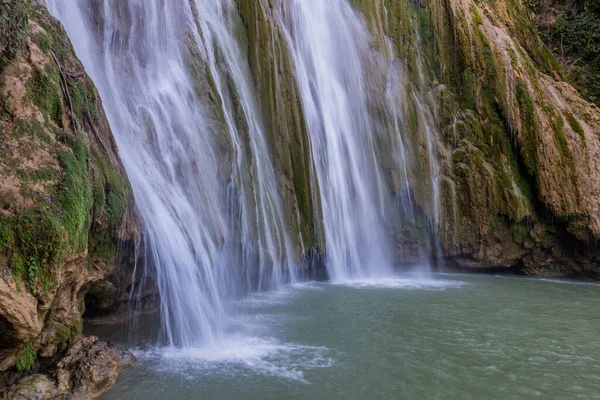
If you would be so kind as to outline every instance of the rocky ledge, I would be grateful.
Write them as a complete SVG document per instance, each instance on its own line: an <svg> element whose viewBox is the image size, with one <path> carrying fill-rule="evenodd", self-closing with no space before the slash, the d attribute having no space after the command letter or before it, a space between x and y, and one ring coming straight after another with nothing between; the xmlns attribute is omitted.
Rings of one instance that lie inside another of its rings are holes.
<svg viewBox="0 0 600 400"><path fill-rule="evenodd" d="M78 338L65 357L57 363L51 374L34 374L20 380L8 393L6 397L9 400L67 399L86 399L95 398L109 389L115 382L120 372L135 365L136 361L135 356L128 351L117 347L113 344L100 341L95 336L83 337Z"/></svg>
<svg viewBox="0 0 600 400"><path fill-rule="evenodd" d="M142 227L135 206L131 189L97 91L78 59L62 26L51 16L41 2L30 0L0 1L0 398L91 398L108 389L114 382L119 371L133 364L135 359L131 354L93 338L81 338L83 314L105 315L128 304L128 289L136 283L132 273L140 244Z"/></svg>

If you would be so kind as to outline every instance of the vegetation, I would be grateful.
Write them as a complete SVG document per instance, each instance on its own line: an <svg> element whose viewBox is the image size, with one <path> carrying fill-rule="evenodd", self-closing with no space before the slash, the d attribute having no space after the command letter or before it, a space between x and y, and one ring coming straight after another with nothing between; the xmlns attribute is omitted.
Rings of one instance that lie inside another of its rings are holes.
<svg viewBox="0 0 600 400"><path fill-rule="evenodd" d="M20 52L27 40L27 32L29 1L23 0L0 0L0 71Z"/></svg>
<svg viewBox="0 0 600 400"><path fill-rule="evenodd" d="M16 274L20 275L21 279L27 283L27 287L32 293L36 291L36 285L40 282L45 292L50 289L54 276L56 266L60 261L65 249L63 229L56 215L49 211L41 211L27 210L16 219L16 232L19 254L14 254L12 263Z"/></svg>
<svg viewBox="0 0 600 400"><path fill-rule="evenodd" d="M87 233L89 222L88 215L92 206L92 198L91 187L87 173L88 163L88 151L81 137L69 138L71 150L59 151L58 157L60 164L63 169L63 179L59 186L57 195L57 199L62 208L62 218L64 226L68 234L70 246L75 251L80 251L84 249L87 244Z"/></svg>
<svg viewBox="0 0 600 400"><path fill-rule="evenodd" d="M529 0L528 5L535 14L541 35L552 51L565 66L566 76L576 87L585 98L600 105L600 3L596 0L555 0L549 1Z"/></svg>
<svg viewBox="0 0 600 400"><path fill-rule="evenodd" d="M58 121L62 110L62 99L60 91L59 72L57 66L52 66L43 71L34 66L33 76L31 80L27 83L26 87L28 95L33 102L44 114L47 117L54 121Z"/></svg>
<svg viewBox="0 0 600 400"><path fill-rule="evenodd" d="M37 353L31 344L27 344L24 352L18 360L17 359L16 367L19 372L28 371L32 368L37 358Z"/></svg>
<svg viewBox="0 0 600 400"><path fill-rule="evenodd" d="M538 153L537 148L539 141L536 123L534 105L529 93L526 84L522 81L518 81L517 86L516 95L521 115L521 129L523 146L522 147L522 153L524 161L528 171L532 176L536 175L538 163Z"/></svg>
<svg viewBox="0 0 600 400"><path fill-rule="evenodd" d="M92 81L84 74L66 74L60 71L79 71L81 67L61 26L52 19L44 8L30 6L30 1L0 0L0 69L16 58L28 43L28 35L31 34L31 45L38 46L47 59L43 65L33 65L25 85L27 106L38 109L44 117L44 122L16 116L5 100L5 96L0 98L0 136L13 141L17 147L8 154L0 153L0 173L15 176L19 183L17 197L9 200L9 214L0 218L0 260L10 266L20 289L22 284L29 292L37 296L47 293L55 283L57 273L66 259L89 251L90 263L94 257L113 258L117 253L117 232L127 208L127 187L122 175L95 143L86 143L87 134L83 131L95 131L91 126L98 121L97 96ZM44 153L47 161L38 165L25 164L22 160ZM27 30L29 17L42 29ZM72 125L64 126L65 121L74 118L77 131L71 130Z"/></svg>
<svg viewBox="0 0 600 400"><path fill-rule="evenodd" d="M55 342L57 347L57 352L63 352L69 348L73 343L76 337L81 334L83 327L83 323L81 318L74 318L69 325L64 325L60 324L56 326Z"/></svg>

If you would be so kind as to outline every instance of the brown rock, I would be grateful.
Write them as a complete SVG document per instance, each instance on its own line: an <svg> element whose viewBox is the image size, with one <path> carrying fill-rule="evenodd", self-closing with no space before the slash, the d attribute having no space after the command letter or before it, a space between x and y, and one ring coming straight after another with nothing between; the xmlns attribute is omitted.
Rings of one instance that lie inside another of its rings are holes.
<svg viewBox="0 0 600 400"><path fill-rule="evenodd" d="M11 389L6 398L8 400L21 400L64 399L77 400L91 399L97 397L109 389L115 382L120 371L135 365L136 360L133 354L114 345L99 341L96 336L80 337L68 352L66 356L57 364L55 373L56 381L45 375L37 374L26 377Z"/></svg>
<svg viewBox="0 0 600 400"><path fill-rule="evenodd" d="M108 390L115 382L120 372L135 365L137 359L131 352L117 347L113 344L99 341L96 336L81 337L71 348L64 359L58 363L56 375L58 382L58 391L65 393L71 393L74 399L87 399L96 397Z"/></svg>
<svg viewBox="0 0 600 400"><path fill-rule="evenodd" d="M7 396L7 400L33 400L50 399L56 397L58 394L55 384L49 377L40 374L36 374L24 378L15 386L12 389Z"/></svg>

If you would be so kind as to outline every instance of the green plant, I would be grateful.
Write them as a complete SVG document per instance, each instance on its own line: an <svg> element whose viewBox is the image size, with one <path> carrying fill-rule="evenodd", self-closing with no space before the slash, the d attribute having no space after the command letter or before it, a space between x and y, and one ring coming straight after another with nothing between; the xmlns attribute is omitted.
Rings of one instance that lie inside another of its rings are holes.
<svg viewBox="0 0 600 400"><path fill-rule="evenodd" d="M540 1L528 0L529 8L536 14L542 37L552 51L563 63L566 67L566 77L580 92L587 99L600 105L600 3L596 0L560 0L548 3Z"/></svg>
<svg viewBox="0 0 600 400"><path fill-rule="evenodd" d="M28 9L29 5L29 1L25 0L0 0L0 71L18 54L27 41Z"/></svg>
<svg viewBox="0 0 600 400"><path fill-rule="evenodd" d="M70 139L70 143L72 151L66 150L58 153L59 161L64 171L64 177L59 186L57 197L59 205L62 207L62 222L68 234L71 249L77 251L82 249L85 245L87 241L86 233L89 220L88 216L93 204L92 193L87 172L88 164L88 153L84 141L79 137Z"/></svg>
<svg viewBox="0 0 600 400"><path fill-rule="evenodd" d="M12 225L9 219L5 217L0 217L0 255L5 247L10 249L12 241Z"/></svg>
<svg viewBox="0 0 600 400"><path fill-rule="evenodd" d="M58 352L62 352L68 349L72 345L74 340L82 331L82 322L81 318L76 318L68 325L64 325L60 324L56 327L55 332L55 340Z"/></svg>
<svg viewBox="0 0 600 400"><path fill-rule="evenodd" d="M580 135L580 136L585 142L585 133L582 126L580 124L574 117L571 113L566 113L566 117L568 122L570 126L576 133Z"/></svg>
<svg viewBox="0 0 600 400"><path fill-rule="evenodd" d="M526 85L523 81L518 81L516 95L521 117L521 128L522 154L524 162L528 172L531 176L535 176L537 171L538 161L538 133L535 114L535 108Z"/></svg>
<svg viewBox="0 0 600 400"><path fill-rule="evenodd" d="M34 67L32 78L26 84L26 88L28 96L39 109L43 112L45 116L52 120L59 121L62 110L62 96L60 90L59 82L60 78L58 69L54 66L50 66L44 70Z"/></svg>
<svg viewBox="0 0 600 400"><path fill-rule="evenodd" d="M16 366L17 370L21 372L25 371L29 371L33 366L37 358L37 353L31 344L27 344L24 352L17 361Z"/></svg>
<svg viewBox="0 0 600 400"><path fill-rule="evenodd" d="M49 290L54 276L54 269L59 263L65 250L63 229L55 215L50 211L39 211L27 210L18 217L16 224L16 233L19 252L23 257L12 257L20 276L27 284L27 288L33 293L38 282L43 285L44 290Z"/></svg>

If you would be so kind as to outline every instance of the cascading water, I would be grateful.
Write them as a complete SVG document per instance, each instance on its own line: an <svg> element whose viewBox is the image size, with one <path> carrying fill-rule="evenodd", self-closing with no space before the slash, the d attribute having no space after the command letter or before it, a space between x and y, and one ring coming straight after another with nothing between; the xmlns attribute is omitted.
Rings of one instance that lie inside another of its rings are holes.
<svg viewBox="0 0 600 400"><path fill-rule="evenodd" d="M287 216L280 197L282 190L274 168L247 61L239 37L240 20L234 0L177 0L172 2L133 0L104 0L100 2L49 0L50 9L64 24L84 65L98 87L146 226L147 258L155 269L162 300L163 331L167 345L184 347L211 344L228 332L225 301L233 293L273 288L296 279L299 237L292 239L287 231ZM284 0L274 4L275 21L288 45L312 152L312 185L320 195L326 244L326 263L331 280L343 280L385 277L392 274L391 221L399 220L391 194L389 170L395 168L405 218L414 219L408 184L410 174L401 130L403 106L401 74L394 64L372 49L372 39L365 23L346 0L319 1Z"/></svg>
<svg viewBox="0 0 600 400"><path fill-rule="evenodd" d="M239 289L267 289L294 278L293 248L286 227L275 173L269 159L264 135L245 65L233 36L232 1L177 0L173 1L119 0L90 1L48 0L49 8L64 24L78 54L99 90L140 210L145 223L148 258L155 268L161 297L161 312L166 345L185 347L213 344L227 332L225 298ZM208 90L197 89L202 84L193 78L190 69L202 72Z"/></svg>
<svg viewBox="0 0 600 400"><path fill-rule="evenodd" d="M323 210L323 223L325 232L327 267L332 280L342 280L381 277L391 273L391 258L388 239L383 220L387 191L377 160L373 118L369 111L366 83L366 71L363 64L364 56L369 53L370 36L364 23L345 0L315 1L292 0L280 2L280 22L284 29L293 57L311 144Z"/></svg>

